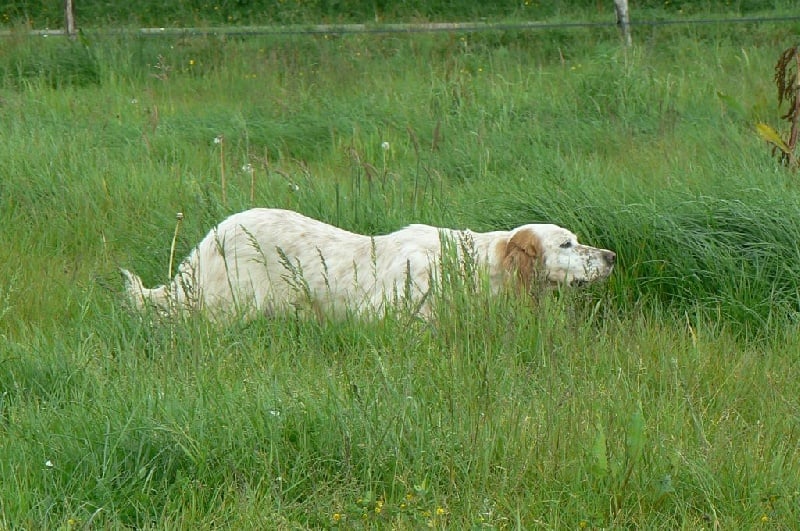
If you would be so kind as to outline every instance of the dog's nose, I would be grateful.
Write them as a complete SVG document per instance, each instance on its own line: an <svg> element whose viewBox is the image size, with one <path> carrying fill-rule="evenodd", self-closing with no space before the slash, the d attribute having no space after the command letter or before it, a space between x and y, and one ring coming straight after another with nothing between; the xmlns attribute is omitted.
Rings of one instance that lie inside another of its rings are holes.
<svg viewBox="0 0 800 531"><path fill-rule="evenodd" d="M617 254L612 251L608 251L604 254L604 258L606 262L609 266L613 266L615 264L616 260L616 255Z"/></svg>

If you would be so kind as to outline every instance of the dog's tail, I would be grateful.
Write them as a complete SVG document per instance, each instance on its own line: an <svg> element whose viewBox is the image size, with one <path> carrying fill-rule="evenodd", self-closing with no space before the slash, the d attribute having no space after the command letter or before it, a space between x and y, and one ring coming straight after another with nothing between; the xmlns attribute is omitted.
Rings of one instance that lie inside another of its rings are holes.
<svg viewBox="0 0 800 531"><path fill-rule="evenodd" d="M145 288L140 277L126 269L119 269L122 275L125 283L125 290L129 301L133 308L140 311L149 306L153 306L162 311L168 311L170 306L169 297L167 291L167 287L162 285L152 289Z"/></svg>

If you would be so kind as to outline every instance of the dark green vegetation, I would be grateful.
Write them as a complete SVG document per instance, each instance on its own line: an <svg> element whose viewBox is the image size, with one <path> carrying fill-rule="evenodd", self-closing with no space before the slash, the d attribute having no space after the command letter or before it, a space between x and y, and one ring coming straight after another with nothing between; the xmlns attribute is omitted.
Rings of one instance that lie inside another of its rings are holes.
<svg viewBox="0 0 800 531"><path fill-rule="evenodd" d="M478 2L474 0L406 0L398 3L385 0L173 0L139 0L135 2L110 2L102 0L73 0L78 26L95 28L107 25L140 25L157 27L172 26L250 24L353 23L431 21L517 20L521 19L547 21L558 19L614 19L614 5L612 1L580 0L537 0ZM718 16L773 14L781 10L789 12L795 4L781 0L714 0L696 1L643 0L630 3L634 18L640 20L713 15ZM63 3L37 0L7 0L0 8L0 25L26 24L36 28L63 26Z"/></svg>
<svg viewBox="0 0 800 531"><path fill-rule="evenodd" d="M782 168L753 129L759 120L779 125L771 70L779 53L797 40L798 24L638 28L635 48L623 51L613 28L468 34L149 39L86 34L78 42L9 37L0 51L0 227L0 528L308 528L525 528L627 527L668 529L790 527L798 520L798 301L800 211L797 176ZM152 283L165 280L176 212L185 213L176 251L184 256L216 220L252 205L292 208L359 232L384 232L415 221L485 230L547 220L572 228L585 242L617 250L620 266L608 283L582 292L563 292L535 304L510 296L491 299L450 285L432 323L394 315L371 323L320 323L300 315L218 329L199 319L156 325L125 312L116 267L131 267Z"/></svg>

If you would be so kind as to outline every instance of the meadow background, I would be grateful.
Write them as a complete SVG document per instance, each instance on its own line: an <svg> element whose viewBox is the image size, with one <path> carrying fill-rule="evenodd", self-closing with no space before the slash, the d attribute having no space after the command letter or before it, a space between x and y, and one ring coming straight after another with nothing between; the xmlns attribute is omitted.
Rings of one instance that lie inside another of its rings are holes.
<svg viewBox="0 0 800 531"><path fill-rule="evenodd" d="M109 25L159 24L156 3L137 2L142 11L109 13L99 2L77 2L80 39L28 37L26 29L60 25L60 13L36 2L10 2L0 9L0 22L9 30L0 52L0 529L380 529L593 529L792 529L800 519L800 368L798 328L800 260L799 176L782 167L754 131L759 120L783 129L772 76L779 53L798 42L800 22L636 26L633 47L625 50L614 27L434 34L139 37L99 33ZM509 295L492 299L454 284L443 289L436 319L426 323L401 314L370 322L320 322L301 314L218 328L200 318L157 324L126 312L117 267L131 268L152 285L166 280L177 212L183 213L175 254L182 258L216 221L249 206L287 207L358 232L381 233L415 221L485 231L545 220L570 227L587 243L616 250L620 264L608 282L582 292L564 291L535 304ZM169 20L181 24L450 20L613 20L611 2L525 2L521 4L288 2L253 13L245 2L175 2ZM632 6L640 19L703 16L791 16L791 2L645 2Z"/></svg>

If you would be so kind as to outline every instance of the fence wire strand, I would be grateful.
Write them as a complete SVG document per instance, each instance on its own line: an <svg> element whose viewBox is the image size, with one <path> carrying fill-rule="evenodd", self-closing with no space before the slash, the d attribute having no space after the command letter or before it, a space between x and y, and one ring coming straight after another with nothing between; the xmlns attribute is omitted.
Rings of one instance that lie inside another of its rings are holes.
<svg viewBox="0 0 800 531"><path fill-rule="evenodd" d="M192 36L215 35L243 36L252 35L338 35L459 32L466 33L498 31L527 31L588 28L610 28L619 26L616 21L574 22L532 22L486 23L459 22L395 24L328 24L281 26L229 26L201 28L173 28L164 27L129 29L121 28L105 29L101 28L78 30L90 34L102 34L121 35L132 34L144 36ZM696 19L630 20L630 28L687 25L788 23L800 21L800 16L777 16L767 17L710 18ZM63 36L68 33L62 29L29 30L28 34L36 36ZM18 34L11 30L0 30L0 36L9 36Z"/></svg>

